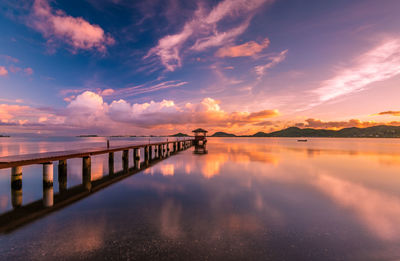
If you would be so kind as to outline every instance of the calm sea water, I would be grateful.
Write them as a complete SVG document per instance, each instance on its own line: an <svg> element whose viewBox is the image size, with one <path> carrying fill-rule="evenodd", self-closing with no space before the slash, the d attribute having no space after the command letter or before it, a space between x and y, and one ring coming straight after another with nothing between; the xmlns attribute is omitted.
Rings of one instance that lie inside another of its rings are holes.
<svg viewBox="0 0 400 261"><path fill-rule="evenodd" d="M190 149L168 158L137 174L124 179L69 206L7 234L0 234L0 260L56 260L102 259L243 260L400 260L400 139L342 139L312 138L303 143L291 138L209 138L207 155L195 155ZM11 139L0 139L0 155L103 146L104 138L78 138L46 140ZM23 205L42 198L42 167L36 165L23 168ZM10 169L0 170L0 215L12 210L10 180ZM76 159L68 161L68 186L72 187L81 183L81 160ZM92 181L108 174L107 156L97 156L92 159ZM138 139L120 139L111 141L115 145L130 142L143 142ZM57 193L57 167L55 163L54 192ZM116 168L122 169L120 155L116 155Z"/></svg>

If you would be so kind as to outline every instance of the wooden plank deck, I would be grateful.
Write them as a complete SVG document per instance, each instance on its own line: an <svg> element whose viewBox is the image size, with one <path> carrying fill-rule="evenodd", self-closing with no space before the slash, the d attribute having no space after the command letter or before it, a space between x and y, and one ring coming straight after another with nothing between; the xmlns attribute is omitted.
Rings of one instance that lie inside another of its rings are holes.
<svg viewBox="0 0 400 261"><path fill-rule="evenodd" d="M116 146L108 148L106 147L102 147L62 151L49 152L29 154L16 155L12 156L0 157L0 169L29 165L36 164L40 164L53 161L64 160L74 158L79 158L96 155L119 151L128 150L138 148L142 148L146 146L155 146L168 144L172 144L176 142L187 142L195 140L193 139L184 140L163 142L148 143L142 144L137 144L126 146Z"/></svg>

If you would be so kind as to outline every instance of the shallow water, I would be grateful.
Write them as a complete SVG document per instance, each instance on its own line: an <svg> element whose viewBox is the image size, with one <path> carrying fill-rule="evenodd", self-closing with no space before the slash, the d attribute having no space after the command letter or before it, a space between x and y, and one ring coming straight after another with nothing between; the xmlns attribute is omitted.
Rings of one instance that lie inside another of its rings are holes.
<svg viewBox="0 0 400 261"><path fill-rule="evenodd" d="M34 260L119 259L150 259L273 260L396 260L400 258L400 139L356 139L312 138L302 144L291 138L209 138L207 155L195 155L192 148L166 159L147 169L114 184L58 211L7 234L0 234L0 260ZM101 138L89 138L84 144L76 140L42 141L21 141L13 145L20 153L51 150L101 144ZM41 166L28 166L23 170L23 205L42 197ZM0 170L0 213L11 211L10 170ZM68 188L81 183L81 162L77 159L68 162ZM92 163L92 179L99 179L108 174L107 157L99 156ZM1 140L1 154L17 151ZM57 170L55 165L55 176L54 190L57 194ZM116 155L116 166L121 169L121 157Z"/></svg>

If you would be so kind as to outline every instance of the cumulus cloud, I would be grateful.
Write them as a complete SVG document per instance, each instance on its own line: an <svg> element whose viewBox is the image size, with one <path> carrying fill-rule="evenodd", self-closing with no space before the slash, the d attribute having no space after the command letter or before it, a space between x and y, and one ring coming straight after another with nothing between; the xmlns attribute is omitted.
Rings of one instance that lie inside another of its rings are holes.
<svg viewBox="0 0 400 261"><path fill-rule="evenodd" d="M105 102L102 96L97 93L89 91L85 91L70 100L66 108L58 111L54 111L47 109L39 109L28 106L12 105L4 104L0 105L0 114L2 125L37 125L44 126L43 129L61 129L63 128L81 130L94 130L103 133L128 132L135 129L171 128L172 129L193 127L191 126L224 127L242 126L264 121L269 118L280 115L277 110L264 110L256 112L226 112L220 106L220 102L211 98L205 98L198 103L189 103L178 105L173 100L152 101L144 103L130 103L122 99L116 100L109 103Z"/></svg>
<svg viewBox="0 0 400 261"><path fill-rule="evenodd" d="M400 116L400 111L383 111L385 112L381 112L376 115L387 115L396 116Z"/></svg>
<svg viewBox="0 0 400 261"><path fill-rule="evenodd" d="M92 24L80 17L71 17L61 10L53 10L47 0L35 0L33 6L31 18L29 25L43 34L44 37L47 38L49 43L52 43L56 41L62 41L72 46L74 51L81 49L86 50L96 49L100 52L106 52L106 46L114 44L115 40L110 35L105 33L103 29L98 25Z"/></svg>
<svg viewBox="0 0 400 261"><path fill-rule="evenodd" d="M181 50L189 39L195 41L194 45L190 46L188 50L199 51L203 51L208 48L221 46L231 43L237 36L242 34L246 30L255 11L263 4L274 1L270 0L224 0L218 4L208 12L200 7L194 14L193 18L185 23L182 30L175 34L167 35L159 40L157 46L153 47L144 58L147 58L154 55L158 56L168 71L173 71L177 68L182 66L181 55ZM242 16L246 16L244 20L238 26L221 31L217 26L224 18L239 18Z"/></svg>
<svg viewBox="0 0 400 261"><path fill-rule="evenodd" d="M235 57L252 56L260 52L264 49L268 47L270 40L267 38L260 44L254 41L250 41L240 45L232 46L222 47L216 52L216 56L221 57Z"/></svg>
<svg viewBox="0 0 400 261"><path fill-rule="evenodd" d="M8 75L8 71L4 66L0 66L0 76L7 76Z"/></svg>
<svg viewBox="0 0 400 261"><path fill-rule="evenodd" d="M310 118L306 120L305 119L305 123L296 123L295 126L298 127L312 128L333 129L337 129L353 127L357 127L362 128L375 126L382 125L396 125L396 126L400 125L400 122L392 121L393 122L388 122L382 123L384 122L366 121L362 121L358 119L351 119L347 121L323 121L318 119Z"/></svg>
<svg viewBox="0 0 400 261"><path fill-rule="evenodd" d="M320 102L323 102L334 99L341 96L364 90L366 86L375 82L386 80L400 74L400 39L396 38L388 39L381 44L361 55L354 60L354 65L347 68L340 69L334 77L323 82L320 87L313 91L313 93L318 94Z"/></svg>
<svg viewBox="0 0 400 261"><path fill-rule="evenodd" d="M288 52L288 50L285 50L281 52L280 53L269 58L269 62L265 64L256 66L253 68L260 79L267 71L269 69L280 63L285 60Z"/></svg>

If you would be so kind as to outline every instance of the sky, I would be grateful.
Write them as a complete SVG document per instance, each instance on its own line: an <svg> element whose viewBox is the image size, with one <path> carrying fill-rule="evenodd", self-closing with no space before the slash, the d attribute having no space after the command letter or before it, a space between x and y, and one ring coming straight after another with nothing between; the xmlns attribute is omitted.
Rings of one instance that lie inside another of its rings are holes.
<svg viewBox="0 0 400 261"><path fill-rule="evenodd" d="M270 132L291 126L336 129L347 127L366 127L383 124L400 125L400 0L341 0L331 1L309 0L228 0L217 1L161 0L132 1L124 0L23 0L19 1L1 0L0 6L0 134L57 136L87 134L110 135L161 135L179 132L189 133L199 126L211 132L222 131L238 134L252 134L259 131Z"/></svg>

